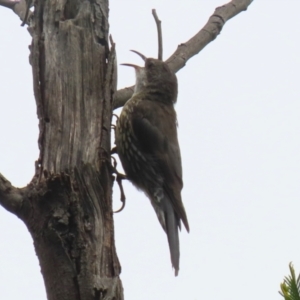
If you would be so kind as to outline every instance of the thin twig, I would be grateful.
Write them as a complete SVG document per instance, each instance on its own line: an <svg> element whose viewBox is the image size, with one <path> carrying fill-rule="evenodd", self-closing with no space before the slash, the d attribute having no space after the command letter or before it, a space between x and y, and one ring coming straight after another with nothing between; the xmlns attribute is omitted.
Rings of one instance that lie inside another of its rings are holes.
<svg viewBox="0 0 300 300"><path fill-rule="evenodd" d="M21 26L25 26L23 25L28 24L28 18L30 10L30 8L32 5L32 0L26 0L26 9L24 18L22 23Z"/></svg>
<svg viewBox="0 0 300 300"><path fill-rule="evenodd" d="M163 59L163 48L162 35L161 22L158 17L155 9L152 9L152 14L155 20L157 28L158 38L158 59L162 61Z"/></svg>
<svg viewBox="0 0 300 300"><path fill-rule="evenodd" d="M116 46L115 45L114 41L113 40L111 33L109 36L109 40L112 47Z"/></svg>
<svg viewBox="0 0 300 300"><path fill-rule="evenodd" d="M192 57L197 54L206 46L215 39L222 29L226 22L230 19L234 17L241 12L247 10L248 6L254 1L252 0L232 0L232 1L222 6L217 8L204 27L193 37L185 43L179 45L176 51L166 61L171 71L175 73L185 66L186 62ZM113 105L114 109L121 107L130 99L134 91L134 86L130 86L117 91L114 101Z"/></svg>
<svg viewBox="0 0 300 300"><path fill-rule="evenodd" d="M0 6L6 7L11 9L15 12L14 13L18 15L23 22L22 24L24 23L23 19L24 21L25 17L27 8L27 4L26 0L0 0ZM31 12L29 9L27 18L25 22L27 24L28 24L28 19L30 19L32 14L32 10Z"/></svg>

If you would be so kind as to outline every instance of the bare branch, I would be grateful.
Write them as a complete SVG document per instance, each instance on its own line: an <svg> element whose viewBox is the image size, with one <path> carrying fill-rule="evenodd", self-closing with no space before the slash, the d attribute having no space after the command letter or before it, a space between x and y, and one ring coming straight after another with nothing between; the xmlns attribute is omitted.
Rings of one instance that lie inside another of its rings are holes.
<svg viewBox="0 0 300 300"><path fill-rule="evenodd" d="M0 6L6 7L11 9L15 12L14 13L18 15L23 22L26 14L27 5L25 0L4 0L0 0ZM30 19L32 13L29 9L28 14L28 15L25 23L28 24L28 19Z"/></svg>
<svg viewBox="0 0 300 300"><path fill-rule="evenodd" d="M159 60L163 60L163 50L162 35L161 22L158 17L155 9L153 9L152 12L154 18L156 23L158 35L158 58Z"/></svg>
<svg viewBox="0 0 300 300"><path fill-rule="evenodd" d="M223 27L228 20L235 16L239 13L246 10L253 0L233 0L227 4L217 8L206 24L197 34L184 44L179 45L177 49L166 62L167 62L170 69L176 72L185 66L186 62L192 57L197 54L207 45L217 37L220 33Z"/></svg>
<svg viewBox="0 0 300 300"><path fill-rule="evenodd" d="M252 0L233 0L227 4L217 8L204 27L193 37L185 43L179 45L176 51L166 61L171 70L175 72L175 73L185 66L186 62L192 57L197 54L206 46L217 37L220 33L224 25L227 21L235 16L241 12L247 10L248 6L254 1ZM114 109L123 106L130 97L131 97L134 90L134 86L118 90L114 102Z"/></svg>
<svg viewBox="0 0 300 300"><path fill-rule="evenodd" d="M18 4L18 2L6 0L0 0L0 6L3 6L8 8L13 9L14 6L17 2Z"/></svg>
<svg viewBox="0 0 300 300"><path fill-rule="evenodd" d="M132 87L127 87L117 91L116 94L113 104L113 109L115 109L124 106L125 102L130 99L134 91L135 86L130 86Z"/></svg>
<svg viewBox="0 0 300 300"><path fill-rule="evenodd" d="M0 173L0 203L4 208L12 213L17 214L20 210L22 206L24 189L20 189L12 186L10 182Z"/></svg>

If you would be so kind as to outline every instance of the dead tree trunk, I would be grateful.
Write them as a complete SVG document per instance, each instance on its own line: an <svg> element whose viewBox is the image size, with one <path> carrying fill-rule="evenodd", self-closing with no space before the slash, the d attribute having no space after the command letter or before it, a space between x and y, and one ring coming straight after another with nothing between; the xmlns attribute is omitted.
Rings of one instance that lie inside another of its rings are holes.
<svg viewBox="0 0 300 300"><path fill-rule="evenodd" d="M40 0L36 2L34 18L29 29L33 38L31 48L30 60L33 72L35 96L39 121L39 141L40 157L36 164L36 173L31 183L24 189L14 189L4 177L0 177L1 197L7 199L2 204L9 210L19 216L23 220L32 236L44 279L48 300L57 300L70 299L74 300L123 299L123 290L119 276L121 268L115 251L112 205L112 190L113 178L111 173L110 150L110 138L113 94L116 88L115 57L114 47L109 50L108 33L108 1L97 0L93 2L83 1L66 1Z"/></svg>
<svg viewBox="0 0 300 300"><path fill-rule="evenodd" d="M110 154L110 133L112 109L122 106L132 95L133 87L121 90L116 94L116 65L114 44L109 50L108 33L108 0L83 1L79 0L68 1L56 0L35 0L35 9L29 30L33 38L31 48L30 60L33 72L34 90L39 121L39 141L40 156L36 164L36 172L34 178L27 187L20 189L13 187L7 179L0 173L0 205L23 220L32 236L45 283L48 300L123 300L123 289L119 276L121 269L115 250L112 205L112 187L113 181ZM253 0L233 0L227 4L217 8L204 27L195 36L185 43L180 45L167 62L171 70L176 72L184 66L187 60L198 53L220 33L225 23L242 11L246 10ZM25 1L0 0L0 5L13 9L15 13L24 17Z"/></svg>

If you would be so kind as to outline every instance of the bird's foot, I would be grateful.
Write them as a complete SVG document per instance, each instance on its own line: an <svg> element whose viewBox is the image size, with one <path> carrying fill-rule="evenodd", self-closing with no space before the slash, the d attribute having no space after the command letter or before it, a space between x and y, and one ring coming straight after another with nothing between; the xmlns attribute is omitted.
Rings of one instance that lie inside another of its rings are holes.
<svg viewBox="0 0 300 300"><path fill-rule="evenodd" d="M106 155L101 155L102 159L109 163L109 166L112 174L115 174L114 178L118 184L120 191L120 196L122 204L121 208L114 212L115 213L121 212L124 209L125 205L126 196L125 195L122 183L122 180L127 179L126 175L119 173L117 169L117 161L115 157L111 155L110 156L111 160L109 160L107 151L102 147L101 148L105 154ZM117 150L115 146L112 150L111 148L111 154L113 154L117 153Z"/></svg>
<svg viewBox="0 0 300 300"><path fill-rule="evenodd" d="M124 209L126 201L126 197L124 191L122 183L122 180L127 179L126 175L122 174L117 171L117 162L115 157L111 156L112 160L113 160L112 169L112 173L116 175L116 181L118 184L120 191L121 197L120 201L121 199L122 204L121 208L116 211L114 211L114 213L118 213L122 211Z"/></svg>

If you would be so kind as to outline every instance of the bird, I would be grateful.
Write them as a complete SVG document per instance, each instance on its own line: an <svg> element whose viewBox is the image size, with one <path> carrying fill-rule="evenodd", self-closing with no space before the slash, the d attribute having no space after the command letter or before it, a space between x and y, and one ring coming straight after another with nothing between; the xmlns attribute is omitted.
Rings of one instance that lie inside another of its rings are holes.
<svg viewBox="0 0 300 300"><path fill-rule="evenodd" d="M172 265L175 270L175 277L179 271L179 259L180 255L179 244L179 232L182 222L189 233L189 224L181 196L181 191L183 187L181 157L177 133L177 119L174 105L177 100L178 87L176 75L170 69L166 63L158 59L146 57L137 51L131 50L143 58L145 63L143 67L132 64L122 64L134 68L136 75L135 89L132 96L125 104L118 119L116 126L115 139L117 152L127 177L139 190L143 191L150 200L162 227L167 235Z"/></svg>

